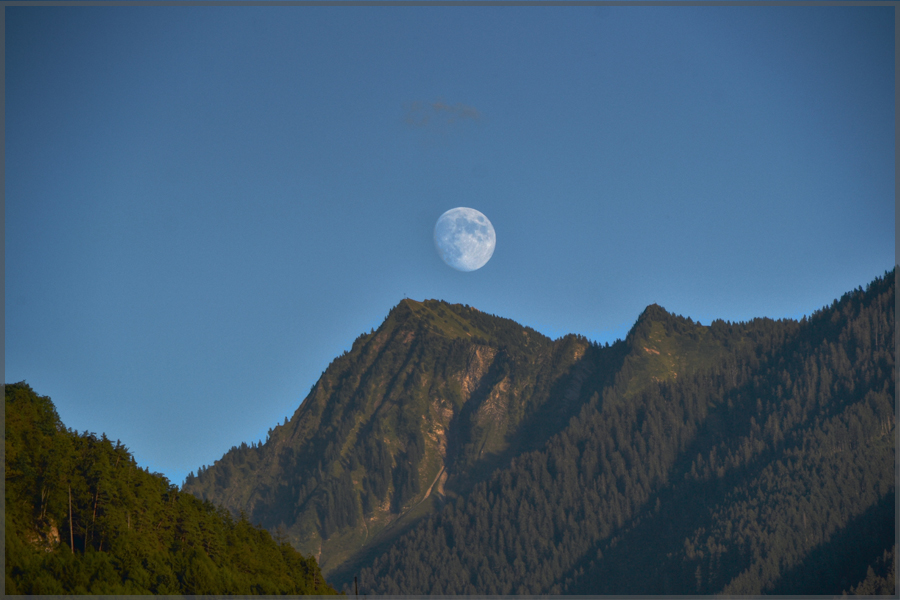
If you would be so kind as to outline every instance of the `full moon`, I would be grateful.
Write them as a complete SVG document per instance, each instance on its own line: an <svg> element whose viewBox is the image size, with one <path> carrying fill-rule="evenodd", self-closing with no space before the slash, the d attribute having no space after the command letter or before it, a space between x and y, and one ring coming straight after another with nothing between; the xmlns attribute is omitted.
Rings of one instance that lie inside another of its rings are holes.
<svg viewBox="0 0 900 600"><path fill-rule="evenodd" d="M486 264L492 256L495 247L496 237L493 226L486 216L477 210L464 207L458 207L447 211L440 216L434 228L434 242L439 255L445 263L457 270L467 272L477 270Z"/></svg>

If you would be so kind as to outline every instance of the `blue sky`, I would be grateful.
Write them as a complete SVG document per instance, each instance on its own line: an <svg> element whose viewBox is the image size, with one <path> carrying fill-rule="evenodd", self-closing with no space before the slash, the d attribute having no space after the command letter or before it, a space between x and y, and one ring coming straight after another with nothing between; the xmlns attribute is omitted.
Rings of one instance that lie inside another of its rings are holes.
<svg viewBox="0 0 900 600"><path fill-rule="evenodd" d="M258 440L294 411L329 362L381 321L402 297L464 303L523 323L555 338L570 331L603 342L622 337L649 303L698 320L801 317L890 269L895 261L894 8L886 7L6 7L5 381L25 380L39 393L52 397L66 425L123 440L142 464L180 483L187 472L217 459L233 445ZM436 218L456 205L476 208L492 221L498 238L493 258L477 272L457 272L440 261L431 238Z"/></svg>

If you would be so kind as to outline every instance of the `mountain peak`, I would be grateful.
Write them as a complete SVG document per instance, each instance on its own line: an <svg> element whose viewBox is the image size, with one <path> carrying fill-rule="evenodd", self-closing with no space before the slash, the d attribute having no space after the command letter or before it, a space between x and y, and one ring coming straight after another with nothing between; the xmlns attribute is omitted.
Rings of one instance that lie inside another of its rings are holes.
<svg viewBox="0 0 900 600"><path fill-rule="evenodd" d="M493 331L499 326L494 321L509 321L488 315L468 305L458 304L451 304L442 300L430 299L419 301L404 297L390 312L382 327L389 329L397 326L422 331L450 339L462 338L488 340L494 337Z"/></svg>
<svg viewBox="0 0 900 600"><path fill-rule="evenodd" d="M423 305L423 302L414 300L410 298L405 298L399 302L397 306L405 306L411 309L415 309L415 308Z"/></svg>
<svg viewBox="0 0 900 600"><path fill-rule="evenodd" d="M666 311L663 307L655 303L653 303L646 307L639 316L638 322L647 321L663 321L672 317L672 315Z"/></svg>

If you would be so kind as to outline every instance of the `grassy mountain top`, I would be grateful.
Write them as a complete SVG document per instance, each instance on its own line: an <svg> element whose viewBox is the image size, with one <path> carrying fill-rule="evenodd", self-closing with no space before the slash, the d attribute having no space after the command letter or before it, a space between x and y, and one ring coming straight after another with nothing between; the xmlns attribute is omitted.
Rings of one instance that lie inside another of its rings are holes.
<svg viewBox="0 0 900 600"><path fill-rule="evenodd" d="M405 299L400 302L395 310L397 319L414 319L423 321L430 325L430 333L440 335L450 339L479 337L485 339L491 338L489 333L481 329L467 317L467 313L476 310L459 305L453 305L437 300L428 300L421 302Z"/></svg>
<svg viewBox="0 0 900 600"><path fill-rule="evenodd" d="M228 512L181 492L162 476L139 468L125 446L87 432L80 434L64 427L50 398L37 395L25 382L5 385L6 417L5 442L6 492L6 594L336 594L335 590L326 583L314 558L303 556L282 540L276 543L268 532L251 525L244 516L233 518Z"/></svg>
<svg viewBox="0 0 900 600"><path fill-rule="evenodd" d="M553 341L529 327L523 326L509 319L486 313L468 305L454 304L432 299L419 302L411 299L404 299L393 308L380 328L379 332L402 326L409 330L418 331L450 340L459 339L497 347L504 347L508 352L535 344L548 344Z"/></svg>
<svg viewBox="0 0 900 600"><path fill-rule="evenodd" d="M774 335L782 336L795 334L798 323L788 320L775 321L771 319L760 318L744 323L733 323L717 320L706 326L687 318L667 312L664 308L653 303L643 311L625 339L629 352L620 380L628 380L621 392L624 397L632 397L651 383L673 381L699 371L713 368L726 358L741 355L759 346L763 337Z"/></svg>

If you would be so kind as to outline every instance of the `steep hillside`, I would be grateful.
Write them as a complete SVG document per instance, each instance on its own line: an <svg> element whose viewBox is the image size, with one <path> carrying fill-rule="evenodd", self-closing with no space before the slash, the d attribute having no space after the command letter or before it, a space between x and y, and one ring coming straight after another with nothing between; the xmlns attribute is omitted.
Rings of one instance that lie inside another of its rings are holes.
<svg viewBox="0 0 900 600"><path fill-rule="evenodd" d="M271 531L282 531L300 550L317 555L327 573L359 551L396 534L449 499L464 493L525 448L533 447L564 425L582 401L582 387L587 380L598 375L596 350L585 339L571 336L555 341L509 320L484 314L473 308L436 301L417 302L406 299L393 309L378 330L356 339L351 350L331 363L289 422L272 429L265 444L235 447L216 463L186 480L184 490L237 512L242 510Z"/></svg>
<svg viewBox="0 0 900 600"><path fill-rule="evenodd" d="M628 337L629 352L614 384L596 391L575 420L538 450L523 455L387 547L360 571L360 587L368 593L762 594L767 593L839 594L846 590L885 587L885 576L866 572L870 565L885 571L880 562L894 544L894 272L800 322L758 319L746 324L714 323L704 328L650 306ZM679 371L679 362L698 367L691 373Z"/></svg>
<svg viewBox="0 0 900 600"><path fill-rule="evenodd" d="M834 593L885 586L892 574L879 562L892 547L894 493L894 271L801 321L758 319L745 323L714 322L704 326L650 305L623 341L601 347L575 335L553 341L511 321L440 301L401 301L378 330L357 339L351 350L330 365L290 421L272 430L265 444L238 447L185 483L184 489L284 534L301 550L318 556L329 579L345 587L357 575L365 593L576 594Z"/></svg>
<svg viewBox="0 0 900 600"><path fill-rule="evenodd" d="M227 512L179 491L163 477L140 469L124 445L90 433L77 434L63 426L50 399L37 395L24 382L5 386L5 556L6 562L5 593L16 594L335 594L335 590L325 582L314 558L301 556L287 542L276 543L267 532L254 527L244 518L233 519Z"/></svg>

